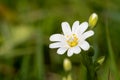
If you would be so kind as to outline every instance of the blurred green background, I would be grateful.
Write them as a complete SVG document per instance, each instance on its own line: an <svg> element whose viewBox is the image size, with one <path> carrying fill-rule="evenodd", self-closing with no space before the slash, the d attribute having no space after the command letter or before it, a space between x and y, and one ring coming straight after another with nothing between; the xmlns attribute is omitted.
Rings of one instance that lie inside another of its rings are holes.
<svg viewBox="0 0 120 80"><path fill-rule="evenodd" d="M105 61L96 72L97 80L120 80L115 77L119 77L120 65L120 10L120 0L0 0L0 80L62 80L63 75L64 77L64 72L62 64L64 58L67 57L66 54L62 55L58 55L56 52L56 49L49 49L49 44L51 43L49 40L49 36L55 33L60 33L62 32L61 27L61 22L67 21L68 22L69 22L71 26L74 21L79 20L80 22L87 21L88 21L90 15L94 12L98 14L99 19L97 24L95 28L94 27L95 35L89 40L94 49L95 54L94 52L93 60L95 61L101 56L105 56ZM87 80L86 69L80 62L80 54L78 55L73 55L70 59L72 62L73 66L72 70L72 74L73 80Z"/></svg>

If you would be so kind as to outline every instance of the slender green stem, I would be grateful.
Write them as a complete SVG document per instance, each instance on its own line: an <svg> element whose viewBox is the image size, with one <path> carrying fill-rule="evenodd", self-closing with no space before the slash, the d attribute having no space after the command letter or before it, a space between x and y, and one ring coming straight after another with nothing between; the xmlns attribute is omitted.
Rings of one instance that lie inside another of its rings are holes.
<svg viewBox="0 0 120 80"><path fill-rule="evenodd" d="M92 60L92 56L88 56L87 54L82 54L82 61L85 66L86 66L87 70L87 80L95 80L95 71L94 64Z"/></svg>

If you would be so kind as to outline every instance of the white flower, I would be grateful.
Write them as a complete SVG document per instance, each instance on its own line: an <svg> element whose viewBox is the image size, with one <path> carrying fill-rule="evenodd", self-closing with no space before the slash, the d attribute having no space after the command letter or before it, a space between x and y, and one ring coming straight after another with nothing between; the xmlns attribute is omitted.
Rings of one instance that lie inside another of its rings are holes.
<svg viewBox="0 0 120 80"><path fill-rule="evenodd" d="M87 38L95 34L94 33L92 30L86 31L88 27L88 23L86 22L84 22L80 24L79 21L75 21L73 24L72 29L71 29L69 24L66 22L62 22L61 27L62 25L62 28L63 34L54 34L51 36L50 37L50 41L54 41L54 43L52 43L48 46L51 48L58 48L57 53L60 54L64 54L67 50L67 55L70 56L72 56L74 52L74 54L79 54L81 51L82 48L84 51L87 51L90 47L89 43L86 41Z"/></svg>

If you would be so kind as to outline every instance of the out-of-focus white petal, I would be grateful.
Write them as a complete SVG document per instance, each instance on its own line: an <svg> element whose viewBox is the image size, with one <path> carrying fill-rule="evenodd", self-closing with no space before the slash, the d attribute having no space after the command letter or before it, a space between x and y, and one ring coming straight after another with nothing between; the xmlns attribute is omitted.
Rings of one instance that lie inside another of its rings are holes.
<svg viewBox="0 0 120 80"><path fill-rule="evenodd" d="M71 57L73 55L73 51L70 47L70 49L68 49L67 54L68 57Z"/></svg>
<svg viewBox="0 0 120 80"><path fill-rule="evenodd" d="M63 43L59 42L55 42L57 43L51 43L49 46L49 48L56 48L63 47Z"/></svg>
<svg viewBox="0 0 120 80"><path fill-rule="evenodd" d="M58 49L57 52L59 54L64 54L67 50L67 48L66 47L62 47Z"/></svg>
<svg viewBox="0 0 120 80"><path fill-rule="evenodd" d="M94 32L91 30L90 30L86 32L84 33L83 33L82 37L85 39L83 40L87 39L87 38L92 36L93 34L94 36Z"/></svg>
<svg viewBox="0 0 120 80"><path fill-rule="evenodd" d="M71 35L72 32L71 31L70 25L66 22L62 22L62 30L65 36L66 35Z"/></svg>
<svg viewBox="0 0 120 80"><path fill-rule="evenodd" d="M50 36L50 41L65 41L65 37L61 34L52 34L54 35Z"/></svg>
<svg viewBox="0 0 120 80"><path fill-rule="evenodd" d="M79 21L75 21L72 26L72 33L76 33L77 29L79 26Z"/></svg>
<svg viewBox="0 0 120 80"><path fill-rule="evenodd" d="M72 49L75 54L79 54L81 51L81 50L79 46L75 46L77 47L73 47Z"/></svg>
<svg viewBox="0 0 120 80"><path fill-rule="evenodd" d="M88 27L88 23L86 22L84 22L80 24L77 29L77 34L79 35L83 33Z"/></svg>
<svg viewBox="0 0 120 80"><path fill-rule="evenodd" d="M85 51L87 51L90 47L89 43L86 41L84 41L78 45Z"/></svg>

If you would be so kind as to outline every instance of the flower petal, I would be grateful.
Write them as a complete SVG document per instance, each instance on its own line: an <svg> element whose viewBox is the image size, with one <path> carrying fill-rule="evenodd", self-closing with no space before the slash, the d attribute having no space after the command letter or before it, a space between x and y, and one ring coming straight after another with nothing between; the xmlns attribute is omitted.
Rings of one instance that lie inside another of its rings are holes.
<svg viewBox="0 0 120 80"><path fill-rule="evenodd" d="M78 35L83 33L88 27L88 23L86 22L82 22L84 23L81 23L77 29L77 33Z"/></svg>
<svg viewBox="0 0 120 80"><path fill-rule="evenodd" d="M63 46L63 43L59 42L55 42L57 43L51 43L49 46L49 48L58 48Z"/></svg>
<svg viewBox="0 0 120 80"><path fill-rule="evenodd" d="M63 47L62 47L58 49L57 52L59 54L64 54L67 50L67 48Z"/></svg>
<svg viewBox="0 0 120 80"><path fill-rule="evenodd" d="M63 35L61 34L52 34L54 35L50 36L50 41L65 41L65 39Z"/></svg>
<svg viewBox="0 0 120 80"><path fill-rule="evenodd" d="M70 50L69 48L67 54L69 57L73 55L73 51L70 47Z"/></svg>
<svg viewBox="0 0 120 80"><path fill-rule="evenodd" d="M87 51L90 47L89 43L87 41L84 41L78 45L84 50Z"/></svg>
<svg viewBox="0 0 120 80"><path fill-rule="evenodd" d="M62 22L62 30L65 36L66 35L70 35L72 33L71 30L70 25L66 22Z"/></svg>
<svg viewBox="0 0 120 80"><path fill-rule="evenodd" d="M79 21L75 21L73 24L72 28L72 32L75 33L76 33L77 29L79 26Z"/></svg>
<svg viewBox="0 0 120 80"><path fill-rule="evenodd" d="M83 33L82 37L83 35L84 40L87 39L87 38L92 36L93 34L94 36L94 32L91 30L88 31L84 33Z"/></svg>
<svg viewBox="0 0 120 80"><path fill-rule="evenodd" d="M77 47L73 47L72 49L75 54L79 54L81 51L81 50L79 46L75 46Z"/></svg>

